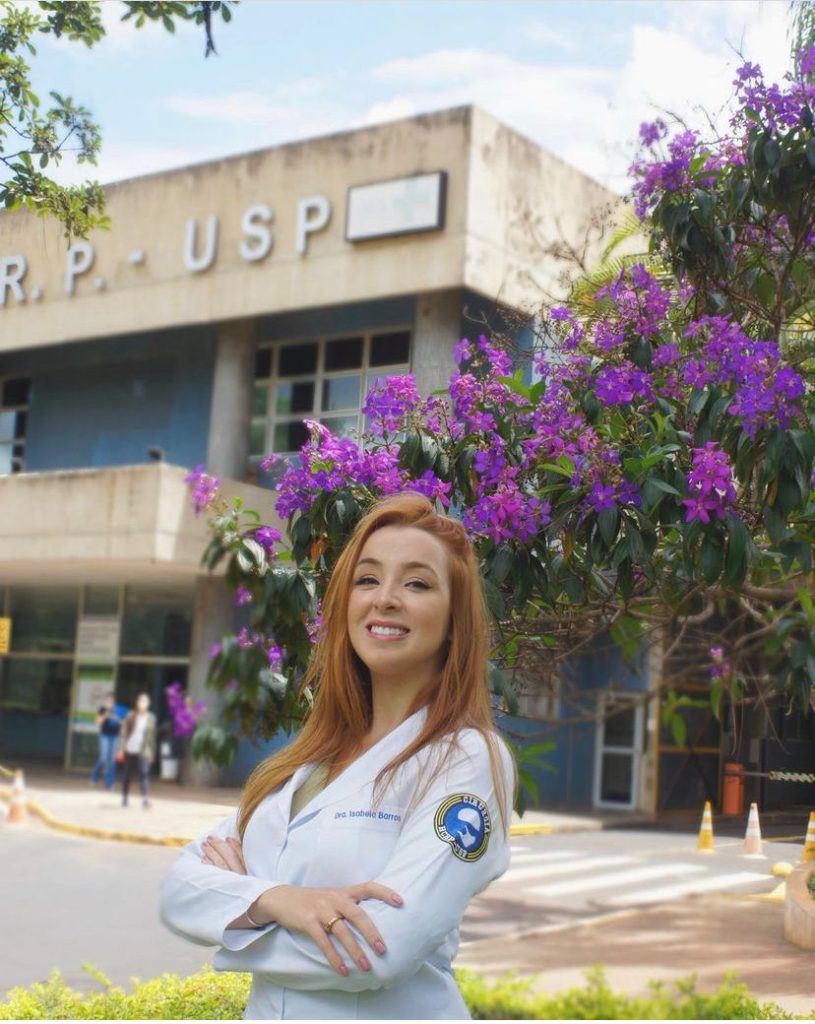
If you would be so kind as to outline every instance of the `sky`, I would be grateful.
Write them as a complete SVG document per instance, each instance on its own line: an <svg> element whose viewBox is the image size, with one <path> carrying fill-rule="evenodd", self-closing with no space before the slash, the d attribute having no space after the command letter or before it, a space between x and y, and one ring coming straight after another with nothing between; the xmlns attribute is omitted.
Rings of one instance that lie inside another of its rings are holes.
<svg viewBox="0 0 815 1024"><path fill-rule="evenodd" d="M57 177L67 184L93 177L104 182L467 103L476 104L608 187L625 193L639 124L667 111L699 124L707 111L721 116L741 54L762 66L767 77L778 80L789 67L788 0L398 0L241 0L230 24L215 21L216 55L205 60L203 29L188 25L172 35L156 24L138 30L120 19L124 9L118 0L105 0L103 10L108 37L93 48L44 37L33 65L35 86L43 97L53 88L90 108L101 127L104 145L96 169L85 170L68 157Z"/></svg>

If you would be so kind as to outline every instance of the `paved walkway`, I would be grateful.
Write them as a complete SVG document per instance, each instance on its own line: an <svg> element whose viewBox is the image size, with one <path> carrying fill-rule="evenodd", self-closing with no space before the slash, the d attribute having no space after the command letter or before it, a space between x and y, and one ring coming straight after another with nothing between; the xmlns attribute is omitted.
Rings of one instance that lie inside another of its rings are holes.
<svg viewBox="0 0 815 1024"><path fill-rule="evenodd" d="M159 782L152 783L149 808L143 808L137 785L131 792L128 807L122 807L120 791L107 792L101 784L93 788L81 775L54 770L30 769L26 773L26 799L45 810L54 821L83 830L95 830L128 835L135 840L158 841L188 840L210 829L239 804L240 790L236 788L194 788ZM581 831L602 829L609 816L585 816L533 811L528 811L521 820L516 814L513 819L520 832L533 827L536 831ZM9 795L11 780L0 779L0 794ZM5 814L6 800L0 807L0 814Z"/></svg>
<svg viewBox="0 0 815 1024"><path fill-rule="evenodd" d="M736 973L758 999L777 1003L790 1013L803 1016L815 1012L815 954L792 946L783 937L783 905L747 898L703 898L665 904L640 911L626 911L602 921L573 926L557 931L529 931L468 944L460 953L456 963L493 978L509 969L523 975L534 975L542 991L555 992L582 985L586 968L602 963L612 989L646 995L648 982L654 978L668 983L695 974L700 991L715 991L728 974Z"/></svg>

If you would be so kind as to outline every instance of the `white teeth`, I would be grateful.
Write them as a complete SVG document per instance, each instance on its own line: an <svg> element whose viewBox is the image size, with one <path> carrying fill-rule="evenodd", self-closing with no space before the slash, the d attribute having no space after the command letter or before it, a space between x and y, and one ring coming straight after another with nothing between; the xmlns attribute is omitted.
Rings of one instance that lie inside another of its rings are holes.
<svg viewBox="0 0 815 1024"><path fill-rule="evenodd" d="M382 636L394 636L407 634L408 630L398 627L390 627L374 625L368 628L372 634Z"/></svg>

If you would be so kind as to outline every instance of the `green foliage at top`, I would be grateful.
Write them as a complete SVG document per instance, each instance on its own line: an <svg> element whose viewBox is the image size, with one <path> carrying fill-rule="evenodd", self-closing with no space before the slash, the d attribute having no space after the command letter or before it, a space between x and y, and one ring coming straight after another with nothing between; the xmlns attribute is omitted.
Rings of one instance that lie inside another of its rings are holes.
<svg viewBox="0 0 815 1024"><path fill-rule="evenodd" d="M773 1003L762 1003L733 978L728 978L715 993L700 993L692 976L669 985L650 983L648 996L636 996L613 992L602 969L598 966L586 972L586 985L552 995L543 994L532 980L520 980L509 974L492 983L467 970L456 971L459 987L474 1020L517 1019L548 1019L597 1020L602 1019L783 1020L796 1019ZM250 975L214 972L209 966L185 979L171 973L135 986L131 993L111 984L100 971L88 967L84 968L105 987L102 991L84 994L68 987L55 970L47 982L10 990L5 1002L0 1003L0 1020L88 1020L92 1019L241 1020L249 993Z"/></svg>
<svg viewBox="0 0 815 1024"><path fill-rule="evenodd" d="M56 90L49 91L49 106L44 106L32 87L29 59L37 53L36 41L47 35L92 47L106 35L99 2L72 0L17 3L12 0L0 0L0 185L0 206L10 211L23 207L42 215L56 216L64 226L66 237L85 237L91 229L110 226L104 214L104 193L98 182L89 181L79 186L59 186L47 172L60 163L66 151L72 151L80 164L96 164L102 138L89 110ZM231 19L230 0L203 0L199 2L140 2L125 0L122 20L133 19L135 29L150 21L158 21L171 33L179 20L204 25L207 55L214 51L211 20L218 12L226 23Z"/></svg>

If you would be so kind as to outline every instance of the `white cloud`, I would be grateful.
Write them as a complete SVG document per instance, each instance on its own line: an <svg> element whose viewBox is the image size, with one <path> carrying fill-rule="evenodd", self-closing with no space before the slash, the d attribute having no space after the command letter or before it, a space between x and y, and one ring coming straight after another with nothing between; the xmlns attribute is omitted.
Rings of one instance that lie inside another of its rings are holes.
<svg viewBox="0 0 815 1024"><path fill-rule="evenodd" d="M352 122L351 127L359 127L411 117L419 113L413 101L406 97L397 97L395 99L373 104L363 115Z"/></svg>
<svg viewBox="0 0 815 1024"><path fill-rule="evenodd" d="M290 107L272 102L262 93L248 90L212 96L180 95L169 97L165 105L172 112L194 118L231 123L260 124L275 124L290 114Z"/></svg>
<svg viewBox="0 0 815 1024"><path fill-rule="evenodd" d="M522 28L521 35L527 40L541 47L550 47L565 53L577 52L579 47L574 35L553 27L542 22L532 22Z"/></svg>
<svg viewBox="0 0 815 1024"><path fill-rule="evenodd" d="M764 67L768 78L779 80L788 65L786 5L780 2L764 4L741 0L725 3L686 3L665 3L668 16L664 28L636 21L636 12L624 29L622 44L625 60L619 68L590 67L561 57L556 64L515 59L503 53L476 48L442 49L411 58L394 59L371 70L373 80L393 88L389 97L371 106L360 119L362 123L467 103L478 104L587 173L621 192L627 188L627 169L635 151L638 124L667 110L702 128L707 123L702 109L719 116L732 91L732 79L740 60L737 50ZM540 39L546 36L547 26L541 26Z"/></svg>

